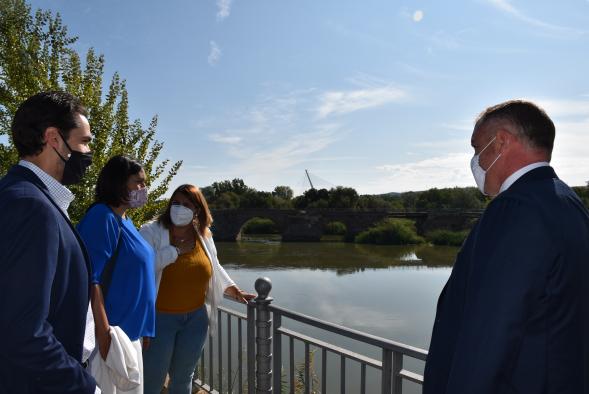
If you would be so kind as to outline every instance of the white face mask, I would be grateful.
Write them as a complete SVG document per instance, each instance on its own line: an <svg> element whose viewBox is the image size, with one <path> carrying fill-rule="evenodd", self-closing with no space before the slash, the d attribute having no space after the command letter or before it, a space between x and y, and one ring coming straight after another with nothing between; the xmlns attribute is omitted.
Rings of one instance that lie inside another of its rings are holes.
<svg viewBox="0 0 589 394"><path fill-rule="evenodd" d="M142 206L146 204L148 200L148 191L147 187L145 187L138 190L133 190L129 192L129 200L128 205L129 203L130 208L137 208Z"/></svg>
<svg viewBox="0 0 589 394"><path fill-rule="evenodd" d="M184 226L190 224L192 221L194 216L194 212L190 209L181 205L173 204L170 209L170 217L173 224L177 226Z"/></svg>
<svg viewBox="0 0 589 394"><path fill-rule="evenodd" d="M488 195L485 191L485 186L486 174L501 156L501 152L486 170L485 170L480 166L479 161L480 156L487 147L489 147L496 138L496 135L479 153L474 155L471 160L471 170L478 188L483 195Z"/></svg>

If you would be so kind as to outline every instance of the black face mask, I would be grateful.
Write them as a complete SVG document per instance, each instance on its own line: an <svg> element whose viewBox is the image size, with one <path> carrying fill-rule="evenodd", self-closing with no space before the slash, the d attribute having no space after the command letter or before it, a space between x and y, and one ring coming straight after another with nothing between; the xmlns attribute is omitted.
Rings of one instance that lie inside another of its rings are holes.
<svg viewBox="0 0 589 394"><path fill-rule="evenodd" d="M70 185L79 183L82 178L85 174L87 169L92 163L92 152L84 153L72 150L63 135L59 133L70 152L70 157L66 159L54 148L55 151L65 164L64 170L61 183L64 185Z"/></svg>

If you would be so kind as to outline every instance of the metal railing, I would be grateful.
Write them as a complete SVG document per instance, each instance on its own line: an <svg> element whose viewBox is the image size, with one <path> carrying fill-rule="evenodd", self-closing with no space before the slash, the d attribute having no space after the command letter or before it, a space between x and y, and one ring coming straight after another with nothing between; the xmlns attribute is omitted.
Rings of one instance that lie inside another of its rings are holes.
<svg viewBox="0 0 589 394"><path fill-rule="evenodd" d="M258 296L248 304L246 314L223 307L218 309L218 327L215 339L210 337L195 374L195 384L209 393L278 393L286 391L293 394L301 392L308 393L314 392L329 393L336 392L345 393L350 384L346 371L349 364L354 363L360 367L359 380L354 380L359 386L359 393L403 394L403 381L409 381L422 385L423 376L404 368L405 358L425 361L427 354L426 350L399 343L308 316L271 304L273 300L269 295L272 285L268 278L260 278L254 283ZM370 357L286 327L283 323L283 318L307 330L311 329L353 340L378 349L379 359ZM321 351L320 382L314 382L315 368L311 358L316 351ZM304 346L304 360L297 371L295 364L295 346L298 342ZM373 382L367 392L367 369L380 372L380 382L376 386ZM339 390L334 390L333 379L328 379L328 368L339 373ZM339 362L328 364L327 360L331 354L339 358ZM237 320L237 333L233 329L233 320ZM288 372L283 371L284 364L288 364ZM244 320L246 325L245 335L243 331ZM244 370L247 378L244 382ZM283 351L288 356L283 358ZM237 347L232 346L236 341Z"/></svg>

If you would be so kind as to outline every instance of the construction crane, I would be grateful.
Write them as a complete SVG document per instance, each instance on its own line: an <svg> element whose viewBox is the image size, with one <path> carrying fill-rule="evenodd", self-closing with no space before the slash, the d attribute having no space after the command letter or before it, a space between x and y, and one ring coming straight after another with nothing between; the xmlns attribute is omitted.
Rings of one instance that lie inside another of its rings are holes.
<svg viewBox="0 0 589 394"><path fill-rule="evenodd" d="M314 187L309 174L307 169L305 169L305 171L306 175L311 187L311 189L314 189Z"/></svg>

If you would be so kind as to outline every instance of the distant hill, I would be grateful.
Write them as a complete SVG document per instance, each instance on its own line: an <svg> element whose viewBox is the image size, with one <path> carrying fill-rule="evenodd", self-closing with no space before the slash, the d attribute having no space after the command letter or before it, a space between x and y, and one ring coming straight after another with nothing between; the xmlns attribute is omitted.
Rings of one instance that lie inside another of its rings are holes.
<svg viewBox="0 0 589 394"><path fill-rule="evenodd" d="M402 193L396 192L388 192L390 193L378 194L374 196L383 197L397 197L402 195Z"/></svg>

